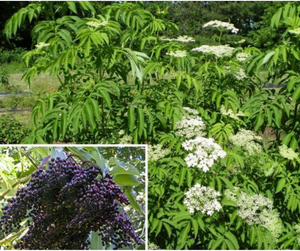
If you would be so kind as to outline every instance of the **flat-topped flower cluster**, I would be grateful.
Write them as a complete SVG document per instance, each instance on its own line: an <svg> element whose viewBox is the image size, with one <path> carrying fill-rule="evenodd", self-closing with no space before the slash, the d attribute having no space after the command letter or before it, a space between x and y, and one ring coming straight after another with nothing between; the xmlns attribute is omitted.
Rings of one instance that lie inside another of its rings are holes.
<svg viewBox="0 0 300 251"><path fill-rule="evenodd" d="M273 201L268 198L264 197L263 195L257 194L250 195L240 190L239 188L235 187L233 191L226 189L224 194L226 199L233 200L238 208L238 216L245 220L249 225L261 225L268 229L274 238L278 238L282 231L281 221L278 212L273 210Z"/></svg>
<svg viewBox="0 0 300 251"><path fill-rule="evenodd" d="M178 38L173 38L161 37L160 40L170 42L175 42L173 41L180 42L184 42L182 43L191 42L195 42L195 39L192 37L185 35L181 36L176 37Z"/></svg>
<svg viewBox="0 0 300 251"><path fill-rule="evenodd" d="M203 45L202 46L195 48L192 49L192 51L201 52L205 54L212 54L219 58L224 56L228 57L232 56L233 52L234 52L235 48L231 47L228 45L219 45L215 46Z"/></svg>
<svg viewBox="0 0 300 251"><path fill-rule="evenodd" d="M233 144L240 147L244 147L247 151L249 155L252 155L256 153L260 153L262 151L262 147L261 146L257 141L262 141L262 137L261 137L257 135L252 131L244 129L240 129L238 133L236 134L231 136L230 139Z"/></svg>
<svg viewBox="0 0 300 251"><path fill-rule="evenodd" d="M187 54L185 50L175 50L177 51L172 51L168 53L166 53L166 55L173 56L179 58L188 56L187 55Z"/></svg>
<svg viewBox="0 0 300 251"><path fill-rule="evenodd" d="M203 170L203 172L207 172L213 165L216 160L220 158L224 158L226 156L226 152L222 150L221 146L214 142L214 139L212 138L196 137L195 139L191 139L184 142L183 142L182 146L185 150L190 151L190 152L185 159L186 164L190 167L195 167L199 168Z"/></svg>
<svg viewBox="0 0 300 251"><path fill-rule="evenodd" d="M186 192L185 193L185 198L184 203L187 207L190 213L192 214L196 212L196 211L200 211L201 213L206 214L210 216L216 211L219 211L222 207L220 203L219 203L217 199L220 195L220 193L216 191L212 188L210 187L202 186L199 184L194 184L196 185L192 187Z"/></svg>
<svg viewBox="0 0 300 251"><path fill-rule="evenodd" d="M163 148L163 145L159 144L155 145L148 145L148 159L151 161L156 161L160 159L165 157L166 155L170 153L170 150L167 148Z"/></svg>
<svg viewBox="0 0 300 251"><path fill-rule="evenodd" d="M235 112L231 109L230 108L226 109L227 108L223 105L221 105L220 111L222 115L227 116L235 120L239 120L240 115L241 116L244 116L244 113L240 111L237 113L233 113Z"/></svg>
<svg viewBox="0 0 300 251"><path fill-rule="evenodd" d="M300 159L299 158L298 153L296 153L293 149L289 148L285 145L284 144L280 146L279 147L279 151L280 155L287 159L292 160Z"/></svg>
<svg viewBox="0 0 300 251"><path fill-rule="evenodd" d="M228 30L235 34L238 33L239 29L234 27L234 25L232 23L224 22L217 20L212 20L214 21L209 21L209 22L204 24L203 27L204 28L211 27L216 28L220 28Z"/></svg>

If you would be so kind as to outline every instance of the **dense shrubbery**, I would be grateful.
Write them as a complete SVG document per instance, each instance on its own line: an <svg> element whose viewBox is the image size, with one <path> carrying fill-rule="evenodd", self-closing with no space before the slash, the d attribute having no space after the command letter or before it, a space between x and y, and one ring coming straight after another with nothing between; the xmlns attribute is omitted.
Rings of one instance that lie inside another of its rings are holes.
<svg viewBox="0 0 300 251"><path fill-rule="evenodd" d="M0 126L1 130L0 133L0 143L3 144L19 144L23 139L29 135L30 131L30 129L26 126L20 122L19 122L11 115L1 115L0 120Z"/></svg>
<svg viewBox="0 0 300 251"><path fill-rule="evenodd" d="M26 50L18 47L12 50L8 50L0 47L0 64L8 63L13 62L21 62L22 58L25 53Z"/></svg>
<svg viewBox="0 0 300 251"><path fill-rule="evenodd" d="M149 241L163 249L299 249L299 223L297 216L300 211L299 170L299 113L300 91L299 71L300 51L298 46L300 33L299 8L290 3L277 11L270 20L270 30L283 29L281 40L270 50L262 51L255 47L244 47L244 41L232 42L230 46L222 44L224 37L234 37L237 30L229 23L209 23L202 29L214 29L215 45L200 45L193 37L183 36L163 37L159 34L175 34L177 27L167 20L157 18L138 3L117 3L100 9L96 15L92 5L67 2L68 8L75 14L80 7L83 13L80 17L66 15L62 18L37 23L32 32L36 48L24 55L28 68L24 76L29 82L35 74L49 71L61 79L61 87L58 92L46 95L36 103L33 112L34 130L25 142L52 142L57 140L90 143L148 143L150 147L149 158ZM10 24L19 22L16 16L8 22L6 33L9 37L14 33ZM263 89L266 83L284 86L279 89ZM265 137L264 132L271 132L269 140ZM40 14L41 8L29 12Z"/></svg>

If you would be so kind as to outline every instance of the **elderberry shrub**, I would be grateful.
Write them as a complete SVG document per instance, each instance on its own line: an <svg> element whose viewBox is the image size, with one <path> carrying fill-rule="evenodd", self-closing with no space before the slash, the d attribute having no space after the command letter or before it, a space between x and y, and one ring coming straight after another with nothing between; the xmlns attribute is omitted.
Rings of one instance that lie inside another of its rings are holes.
<svg viewBox="0 0 300 251"><path fill-rule="evenodd" d="M82 161L79 166L76 155L70 155L65 159L51 159L48 169L44 169L41 165L33 174L27 186L18 190L15 197L8 200L8 205L3 208L3 215L0 221L0 230L7 234L11 232L14 228L20 228L20 223L26 219L26 223L28 227L28 232L15 244L15 248L22 249L88 249L89 243L88 238L90 231L97 231L101 237L103 245L114 244L116 249L121 247L130 245L136 242L139 246L143 242L135 232L131 222L127 214L123 209L121 204L129 205L129 201L124 194L119 186L115 184L110 173L103 177L101 169L93 163Z"/></svg>

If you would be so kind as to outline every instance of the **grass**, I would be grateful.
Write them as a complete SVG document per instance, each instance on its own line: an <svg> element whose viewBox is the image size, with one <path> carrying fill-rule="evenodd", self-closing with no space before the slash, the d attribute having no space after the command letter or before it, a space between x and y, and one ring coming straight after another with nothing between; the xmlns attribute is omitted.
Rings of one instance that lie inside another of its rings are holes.
<svg viewBox="0 0 300 251"><path fill-rule="evenodd" d="M1 70L6 73L8 74L23 73L25 71L26 67L24 63L20 62L12 61L14 62L6 63L1 64Z"/></svg>
<svg viewBox="0 0 300 251"><path fill-rule="evenodd" d="M27 108L31 109L38 98L42 96L46 93L51 93L59 89L60 83L58 79L50 77L48 74L43 74L34 77L30 85L21 79L24 71L20 63L13 62L7 66L5 70L8 74L9 80L9 86L5 87L1 86L0 92L23 92L25 91L32 92L32 94L27 96L19 95L13 95L9 97L4 97L0 98L0 107L3 110L8 110L12 108L23 109ZM14 112L13 115L19 122L24 123L27 127L32 127L31 115L31 111Z"/></svg>

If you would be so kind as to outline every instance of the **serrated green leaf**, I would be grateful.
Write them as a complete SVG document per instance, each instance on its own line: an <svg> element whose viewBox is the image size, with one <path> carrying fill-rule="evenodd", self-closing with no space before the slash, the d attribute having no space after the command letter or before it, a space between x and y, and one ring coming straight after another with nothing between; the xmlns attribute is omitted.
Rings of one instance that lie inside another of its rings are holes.
<svg viewBox="0 0 300 251"><path fill-rule="evenodd" d="M294 92L292 96L293 101L296 102L297 102L300 97L300 85L299 85Z"/></svg>
<svg viewBox="0 0 300 251"><path fill-rule="evenodd" d="M93 110L92 109L88 102L85 102L84 107L83 105L83 109L84 117L86 118L90 125L92 130L94 130L96 128L96 124L94 120Z"/></svg>
<svg viewBox="0 0 300 251"><path fill-rule="evenodd" d="M220 236L219 238L218 236L218 238L214 243L211 248L211 250L216 250L221 244L224 240L224 238Z"/></svg>
<svg viewBox="0 0 300 251"><path fill-rule="evenodd" d="M285 178L283 178L278 181L275 193L277 193L281 191L285 185L286 181Z"/></svg>
<svg viewBox="0 0 300 251"><path fill-rule="evenodd" d="M234 246L235 251L236 250L239 250L239 245L237 240L235 236L230 232L226 232L225 235L227 239L231 241L231 242Z"/></svg>
<svg viewBox="0 0 300 251"><path fill-rule="evenodd" d="M143 109L139 107L138 110L138 133L139 137L141 137L143 133L144 129L144 111Z"/></svg>
<svg viewBox="0 0 300 251"><path fill-rule="evenodd" d="M132 132L133 132L135 125L135 107L132 105L129 106L128 115L128 123L129 131Z"/></svg>
<svg viewBox="0 0 300 251"><path fill-rule="evenodd" d="M191 226L190 223L190 221L186 226L181 232L179 237L182 242L186 242L188 235L190 231Z"/></svg>
<svg viewBox="0 0 300 251"><path fill-rule="evenodd" d="M167 232L169 239L171 237L172 233L171 227L166 223L164 221L163 224Z"/></svg>
<svg viewBox="0 0 300 251"><path fill-rule="evenodd" d="M196 238L198 234L198 221L197 220L192 218L191 221L194 232L194 237L196 240Z"/></svg>

